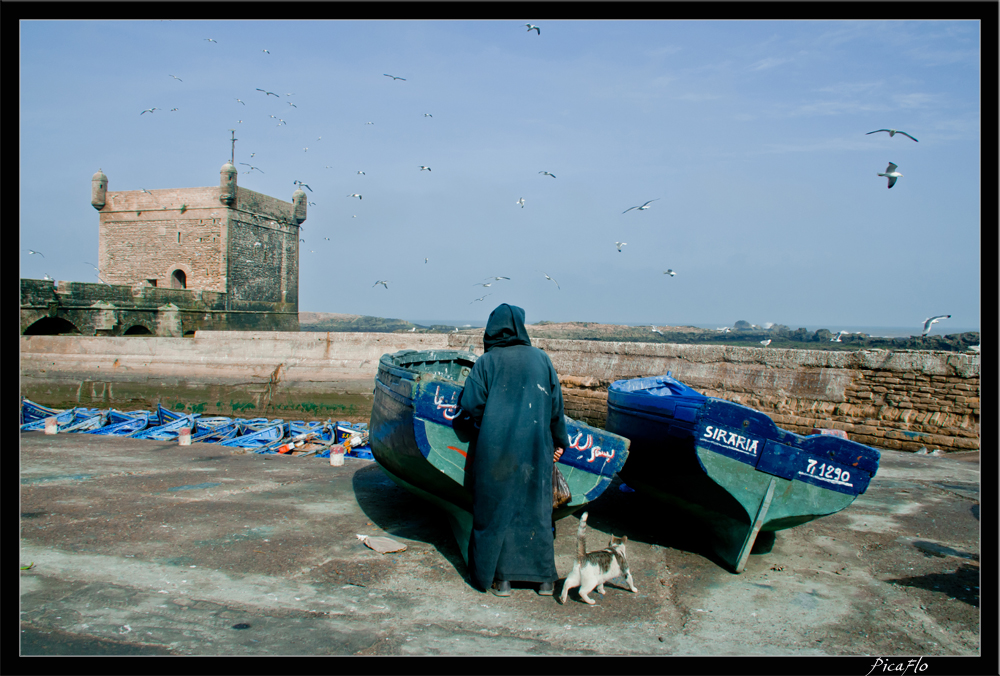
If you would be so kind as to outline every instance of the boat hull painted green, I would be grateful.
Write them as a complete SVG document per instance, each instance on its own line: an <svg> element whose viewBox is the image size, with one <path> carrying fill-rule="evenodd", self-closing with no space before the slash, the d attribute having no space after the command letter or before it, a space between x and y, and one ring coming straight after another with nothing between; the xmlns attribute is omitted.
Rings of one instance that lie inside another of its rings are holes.
<svg viewBox="0 0 1000 676"><path fill-rule="evenodd" d="M472 495L466 486L466 459L475 429L468 417L457 407L462 386L476 359L473 353L453 350L409 351L383 355L380 361L369 429L372 453L377 463L393 481L446 511L462 553L466 558L471 526ZM567 427L571 444L557 463L571 490L571 501L553 513L555 520L569 515L598 497L607 487L628 456L629 441L622 437L567 418Z"/></svg>
<svg viewBox="0 0 1000 676"><path fill-rule="evenodd" d="M629 462L620 473L622 480L632 488L702 522L714 536L716 552L737 573L741 572L758 535L787 529L845 509L866 489L878 466L879 453L874 449L841 438L824 435L802 436L780 429L764 413L730 402L701 395L666 375L615 383L609 388L607 430L630 437L632 450ZM657 396L648 396L641 390L658 387Z"/></svg>

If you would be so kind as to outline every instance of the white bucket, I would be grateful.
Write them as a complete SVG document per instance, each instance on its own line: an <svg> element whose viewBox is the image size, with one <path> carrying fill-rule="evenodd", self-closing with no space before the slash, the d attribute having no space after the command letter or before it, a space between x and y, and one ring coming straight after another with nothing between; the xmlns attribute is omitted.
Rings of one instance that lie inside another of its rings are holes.
<svg viewBox="0 0 1000 676"><path fill-rule="evenodd" d="M179 430L178 444L182 446L187 446L191 445L191 429L187 427L184 427Z"/></svg>
<svg viewBox="0 0 1000 676"><path fill-rule="evenodd" d="M330 448L330 464L333 466L344 466L344 447L341 445L336 445Z"/></svg>
<svg viewBox="0 0 1000 676"><path fill-rule="evenodd" d="M45 428L44 433L48 435L54 435L58 433L58 425L56 417L48 417L45 421Z"/></svg>

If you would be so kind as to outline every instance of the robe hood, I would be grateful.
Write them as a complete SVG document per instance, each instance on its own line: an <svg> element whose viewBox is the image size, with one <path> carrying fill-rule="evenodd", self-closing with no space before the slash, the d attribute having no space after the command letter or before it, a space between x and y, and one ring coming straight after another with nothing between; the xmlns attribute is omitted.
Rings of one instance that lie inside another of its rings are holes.
<svg viewBox="0 0 1000 676"><path fill-rule="evenodd" d="M531 345L529 337L524 325L525 312L522 308L501 303L490 315L484 334L484 351L488 352L492 348L516 345Z"/></svg>

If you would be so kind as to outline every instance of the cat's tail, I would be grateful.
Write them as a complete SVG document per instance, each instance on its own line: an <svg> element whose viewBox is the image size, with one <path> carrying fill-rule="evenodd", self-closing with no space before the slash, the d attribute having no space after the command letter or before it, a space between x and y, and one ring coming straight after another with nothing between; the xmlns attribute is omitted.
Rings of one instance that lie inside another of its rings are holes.
<svg viewBox="0 0 1000 676"><path fill-rule="evenodd" d="M577 556L581 561L586 555L585 533L588 514L588 512L584 512L581 517L578 529L578 547Z"/></svg>

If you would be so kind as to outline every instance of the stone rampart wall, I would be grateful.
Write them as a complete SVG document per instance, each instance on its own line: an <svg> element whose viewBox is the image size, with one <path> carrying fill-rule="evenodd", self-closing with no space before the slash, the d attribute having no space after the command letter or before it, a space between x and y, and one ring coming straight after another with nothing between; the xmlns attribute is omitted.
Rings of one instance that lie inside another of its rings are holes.
<svg viewBox="0 0 1000 676"><path fill-rule="evenodd" d="M979 448L979 355L938 352L896 352L880 350L843 352L716 346L556 340L539 339L532 342L547 352L560 375L568 415L602 426L606 415L607 386L615 380L670 373L703 393L747 405L769 414L781 427L806 434L816 426L846 430L852 439L877 447L902 450L966 450ZM97 382L105 402L116 384L143 384L151 390L170 387L174 392L211 385L266 393L268 401L282 393L312 393L314 399L334 393L370 401L378 360L384 353L407 349L466 349L482 354L482 337L440 334L199 331L193 339L157 338L21 336L21 392L57 385L78 387L78 392L94 392Z"/></svg>

